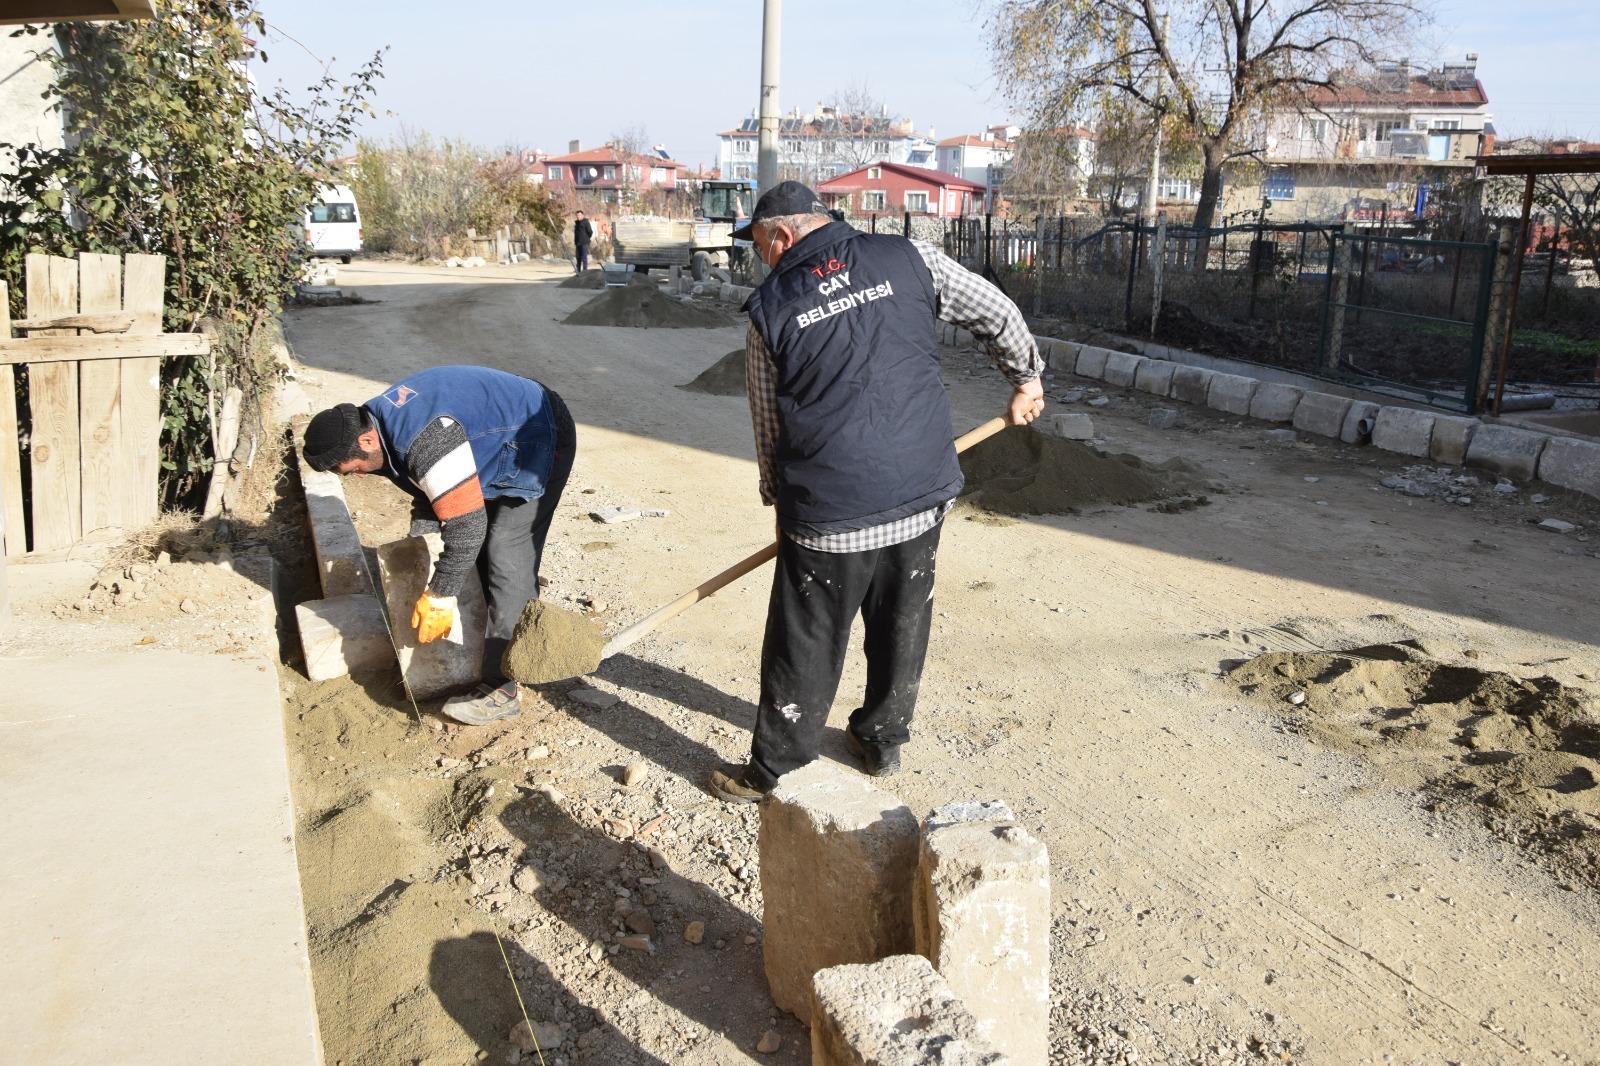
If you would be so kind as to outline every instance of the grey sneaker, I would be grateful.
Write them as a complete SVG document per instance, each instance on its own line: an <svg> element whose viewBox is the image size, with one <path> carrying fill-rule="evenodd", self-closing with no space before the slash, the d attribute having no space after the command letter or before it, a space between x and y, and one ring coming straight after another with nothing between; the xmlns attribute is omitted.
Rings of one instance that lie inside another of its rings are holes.
<svg viewBox="0 0 1600 1066"><path fill-rule="evenodd" d="M441 708L442 713L457 722L467 725L485 725L495 721L516 717L520 712L519 692L517 682L509 681L497 688L481 682L468 693L448 699Z"/></svg>

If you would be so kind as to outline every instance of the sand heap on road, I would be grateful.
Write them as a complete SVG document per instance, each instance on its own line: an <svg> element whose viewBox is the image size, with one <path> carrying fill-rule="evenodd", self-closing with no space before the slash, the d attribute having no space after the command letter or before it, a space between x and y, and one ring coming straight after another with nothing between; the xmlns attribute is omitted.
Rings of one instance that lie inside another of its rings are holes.
<svg viewBox="0 0 1600 1066"><path fill-rule="evenodd" d="M605 288L604 274L600 269L591 269L571 276L558 283L558 287L572 289L583 289L596 290ZM629 284L651 287L655 287L656 283L649 275L634 273L629 276Z"/></svg>
<svg viewBox="0 0 1600 1066"><path fill-rule="evenodd" d="M747 392L746 349L742 347L729 352L692 381L677 387L685 390L715 395L744 396Z"/></svg>
<svg viewBox="0 0 1600 1066"><path fill-rule="evenodd" d="M1600 886L1600 709L1593 697L1547 676L1530 678L1439 661L1410 640L1337 652L1273 652L1246 661L1226 675L1239 690L1287 719L1292 727L1333 749L1360 754L1405 786L1419 789L1440 807L1478 811L1493 829L1537 855L1551 859L1592 886Z"/></svg>
<svg viewBox="0 0 1600 1066"><path fill-rule="evenodd" d="M641 328L718 328L731 324L730 317L717 308L680 299L660 291L652 284L631 284L624 287L607 288L567 316L563 322L570 325L619 326Z"/></svg>
<svg viewBox="0 0 1600 1066"><path fill-rule="evenodd" d="M534 599L526 605L502 658L502 668L507 675L524 684L543 684L584 675L598 668L605 639L599 625L592 619Z"/></svg>
<svg viewBox="0 0 1600 1066"><path fill-rule="evenodd" d="M963 502L998 514L1019 515L1063 514L1096 504L1127 505L1171 497L1188 491L1198 482L1190 468L1177 459L1161 465L1148 464L1134 456L1106 454L1082 444L1024 427L1009 427L965 452L959 459L966 482Z"/></svg>

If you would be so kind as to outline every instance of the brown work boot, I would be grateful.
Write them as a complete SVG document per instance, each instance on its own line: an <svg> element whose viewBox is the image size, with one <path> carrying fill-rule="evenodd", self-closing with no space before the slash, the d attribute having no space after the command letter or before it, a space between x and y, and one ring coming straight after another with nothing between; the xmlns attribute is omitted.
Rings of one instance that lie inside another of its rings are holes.
<svg viewBox="0 0 1600 1066"><path fill-rule="evenodd" d="M745 804L759 802L766 793L745 783L742 774L736 777L720 771L715 771L710 775L709 788L713 795L726 802Z"/></svg>

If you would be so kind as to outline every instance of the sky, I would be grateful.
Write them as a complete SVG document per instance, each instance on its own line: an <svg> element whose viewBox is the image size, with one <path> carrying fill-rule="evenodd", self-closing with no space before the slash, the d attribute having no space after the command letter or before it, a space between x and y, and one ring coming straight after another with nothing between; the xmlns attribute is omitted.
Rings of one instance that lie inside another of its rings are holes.
<svg viewBox="0 0 1600 1066"><path fill-rule="evenodd" d="M519 147L562 153L574 138L591 148L635 125L689 166L715 164L718 133L754 112L759 89L761 0L704 0L697 4L620 0L583 4L530 0L456 0L452 4L355 4L310 0L259 0L269 25L256 75L262 85L305 86L327 70L347 74L379 48L388 47L369 133L384 138L403 126L492 148ZM892 111L945 138L1012 118L993 80L983 26L986 0L813 0L803 5L790 0L784 11L780 90L783 111L809 108L841 91L863 87ZM1600 2L1592 0L1434 0L1435 25L1419 31L1413 62L1435 62L1475 52L1498 134L1572 135L1600 141L1600 103L1591 67L1600 51Z"/></svg>

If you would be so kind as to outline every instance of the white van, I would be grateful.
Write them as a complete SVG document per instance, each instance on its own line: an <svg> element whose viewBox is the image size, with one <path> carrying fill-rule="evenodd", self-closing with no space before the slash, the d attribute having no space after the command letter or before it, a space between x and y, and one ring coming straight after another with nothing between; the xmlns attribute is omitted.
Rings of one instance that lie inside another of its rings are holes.
<svg viewBox="0 0 1600 1066"><path fill-rule="evenodd" d="M304 239L309 255L314 258L337 258L344 263L349 263L353 256L362 252L362 233L359 210L352 190L344 184L320 187L318 200L305 211Z"/></svg>

